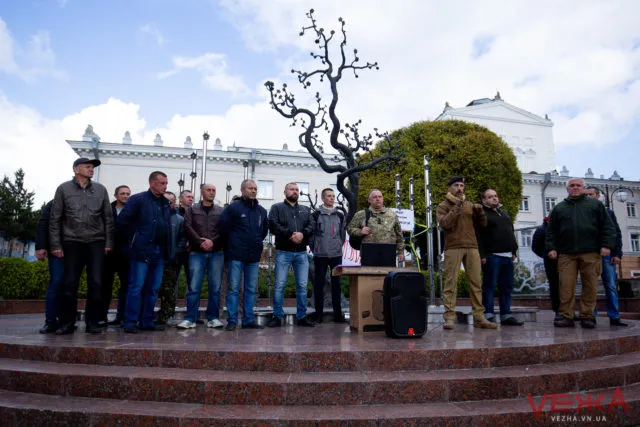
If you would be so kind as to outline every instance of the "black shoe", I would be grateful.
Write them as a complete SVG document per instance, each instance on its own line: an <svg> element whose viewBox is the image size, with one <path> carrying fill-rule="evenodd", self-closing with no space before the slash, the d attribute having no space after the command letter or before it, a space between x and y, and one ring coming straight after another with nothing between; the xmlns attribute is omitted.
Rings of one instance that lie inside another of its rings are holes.
<svg viewBox="0 0 640 427"><path fill-rule="evenodd" d="M107 328L108 324L109 323L105 320L102 320L97 323L98 327L103 328Z"/></svg>
<svg viewBox="0 0 640 427"><path fill-rule="evenodd" d="M510 317L506 319L501 321L501 325L517 326L521 326L525 323L524 322L519 320L514 317Z"/></svg>
<svg viewBox="0 0 640 427"><path fill-rule="evenodd" d="M135 334L139 333L139 329L135 326L124 326L123 329L125 333L128 333Z"/></svg>
<svg viewBox="0 0 640 427"><path fill-rule="evenodd" d="M617 319L610 319L610 326L618 326L625 327L629 325L627 323L623 323L620 318L615 318Z"/></svg>
<svg viewBox="0 0 640 427"><path fill-rule="evenodd" d="M234 331L236 329L237 325L234 323L227 323L227 324L224 329L226 331Z"/></svg>
<svg viewBox="0 0 640 427"><path fill-rule="evenodd" d="M281 327L282 325L282 321L280 318L276 317L272 317L267 324L267 327L271 327L269 328L276 327Z"/></svg>
<svg viewBox="0 0 640 427"><path fill-rule="evenodd" d="M107 325L112 326L120 326L122 324L122 320L118 318L115 318L114 320L107 322Z"/></svg>
<svg viewBox="0 0 640 427"><path fill-rule="evenodd" d="M558 321L563 319L563 315L559 313L555 313L554 321Z"/></svg>
<svg viewBox="0 0 640 427"><path fill-rule="evenodd" d="M206 322L202 319L197 319L195 323L198 324L205 324Z"/></svg>
<svg viewBox="0 0 640 427"><path fill-rule="evenodd" d="M160 325L154 324L147 326L141 326L139 329L142 331L151 331L155 332L164 331L165 329L165 327Z"/></svg>
<svg viewBox="0 0 640 427"><path fill-rule="evenodd" d="M578 313L574 313L574 317L573 320L576 321L580 320L580 317Z"/></svg>
<svg viewBox="0 0 640 427"><path fill-rule="evenodd" d="M334 314L333 318L333 322L336 323L345 323L346 321L346 319L344 315L342 314L337 314L339 315Z"/></svg>
<svg viewBox="0 0 640 427"><path fill-rule="evenodd" d="M53 323L46 322L44 326L39 330L39 333L42 334L55 333L58 328L57 324Z"/></svg>
<svg viewBox="0 0 640 427"><path fill-rule="evenodd" d="M573 319L569 319L563 316L564 317L560 320L555 320L554 322L554 326L557 327L574 327L575 323Z"/></svg>
<svg viewBox="0 0 640 427"><path fill-rule="evenodd" d="M167 324L167 320L163 319L159 319L155 321L156 326L157 325L159 325L163 326Z"/></svg>
<svg viewBox="0 0 640 427"><path fill-rule="evenodd" d="M596 324L594 320L595 319L582 319L580 323L581 323L581 327L587 329L592 329L596 328Z"/></svg>
<svg viewBox="0 0 640 427"><path fill-rule="evenodd" d="M63 325L62 325L55 331L56 335L61 335L72 334L75 330L76 328L74 323L68 323Z"/></svg>
<svg viewBox="0 0 640 427"><path fill-rule="evenodd" d="M96 334L102 333L102 328L96 323L90 323L86 324L85 332L87 333Z"/></svg>
<svg viewBox="0 0 640 427"><path fill-rule="evenodd" d="M243 329L264 329L264 326L263 326L259 324L254 321L255 322L252 322L242 326Z"/></svg>
<svg viewBox="0 0 640 427"><path fill-rule="evenodd" d="M315 312L306 317L312 322L317 323L322 323L323 318L323 314L321 313Z"/></svg>
<svg viewBox="0 0 640 427"><path fill-rule="evenodd" d="M315 323L311 322L307 317L303 317L303 318L297 320L297 326L308 327L314 327L315 325Z"/></svg>

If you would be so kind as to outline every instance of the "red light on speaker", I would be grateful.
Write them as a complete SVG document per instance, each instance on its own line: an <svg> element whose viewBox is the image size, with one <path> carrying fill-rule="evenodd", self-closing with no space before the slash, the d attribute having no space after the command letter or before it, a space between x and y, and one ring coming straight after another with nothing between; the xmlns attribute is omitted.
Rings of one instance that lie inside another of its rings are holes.
<svg viewBox="0 0 640 427"><path fill-rule="evenodd" d="M408 331L408 335L411 336L415 336L415 333L414 328L409 328Z"/></svg>

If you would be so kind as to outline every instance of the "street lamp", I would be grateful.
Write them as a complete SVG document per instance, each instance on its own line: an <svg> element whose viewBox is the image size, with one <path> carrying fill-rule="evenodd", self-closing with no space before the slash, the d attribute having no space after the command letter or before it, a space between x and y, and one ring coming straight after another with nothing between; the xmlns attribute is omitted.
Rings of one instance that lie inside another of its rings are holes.
<svg viewBox="0 0 640 427"><path fill-rule="evenodd" d="M612 198L617 194L616 198L620 203L625 203L629 200L629 196L634 197L633 191L629 188L621 185L616 188L610 193L608 183L605 186L605 203L608 208L613 210L613 205Z"/></svg>

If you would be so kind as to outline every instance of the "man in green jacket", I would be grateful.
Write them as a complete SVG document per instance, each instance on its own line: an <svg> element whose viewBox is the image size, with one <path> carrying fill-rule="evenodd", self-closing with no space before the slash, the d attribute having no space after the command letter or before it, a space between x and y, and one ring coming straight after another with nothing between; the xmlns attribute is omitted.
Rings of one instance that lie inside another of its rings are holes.
<svg viewBox="0 0 640 427"><path fill-rule="evenodd" d="M582 282L582 293L580 301L580 318L582 327L588 329L595 328L594 310L597 296L597 281L602 269L601 257L608 256L615 245L615 229L612 221L604 206L599 201L586 197L584 180L576 177L567 181L567 190L569 197L555 206L550 216L546 238L546 248L550 259L558 259L558 265L560 284L560 304L559 311L563 318L553 322L555 327L573 327L577 275L579 270Z"/></svg>

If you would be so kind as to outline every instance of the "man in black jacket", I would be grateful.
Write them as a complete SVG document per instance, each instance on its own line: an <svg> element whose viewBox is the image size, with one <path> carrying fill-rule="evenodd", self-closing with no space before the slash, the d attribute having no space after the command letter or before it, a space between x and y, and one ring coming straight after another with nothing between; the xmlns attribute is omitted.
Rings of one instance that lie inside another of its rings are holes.
<svg viewBox="0 0 640 427"><path fill-rule="evenodd" d="M114 225L108 192L101 184L91 182L95 168L102 163L98 160L79 158L73 164L74 178L62 184L57 188L51 209L49 233L52 255L65 260L61 302L61 324L56 334L72 334L75 330L75 321L77 313L77 292L82 271L87 267L87 302L85 315L86 333L100 333L101 329L98 325L102 314L101 301L101 279L104 255L110 252L114 246Z"/></svg>
<svg viewBox="0 0 640 427"><path fill-rule="evenodd" d="M312 233L313 228L311 212L309 208L298 204L299 190L297 183L288 183L284 189L285 198L284 202L276 203L271 207L269 215L269 229L275 237L276 250L275 283L273 302L274 309L273 316L266 326L273 327L281 327L284 316L283 306L284 298L284 290L290 266L293 266L296 288L297 326L311 327L315 325L306 316L307 294L307 286L309 263L307 252L307 246L308 240Z"/></svg>
<svg viewBox="0 0 640 427"><path fill-rule="evenodd" d="M629 326L620 320L620 315L618 307L618 300L617 281L616 266L621 263L622 253L622 234L615 214L613 210L606 208L613 222L616 232L616 244L610 255L602 257L602 281L605 291L607 310L607 314L609 318L611 326ZM586 195L592 199L599 200L600 196L600 191L597 187L589 186L586 190Z"/></svg>
<svg viewBox="0 0 640 427"><path fill-rule="evenodd" d="M128 286L129 264L129 258L123 253L122 248L126 243L126 238L116 231L114 239L115 243L113 251L105 256L101 288L103 309L102 322L101 326L105 324L112 325L121 325L124 319L124 313ZM114 192L115 201L111 203L112 213L115 222L125 205L131 194L130 188L125 185L119 185ZM113 283L116 273L120 282L120 286L118 294L118 301L116 318L113 321L107 322L108 311L111 303L113 287Z"/></svg>
<svg viewBox="0 0 640 427"><path fill-rule="evenodd" d="M577 276L579 270L582 283L582 293L580 301L580 311L581 327L588 329L595 328L594 312L597 294L597 279L601 272L602 264L601 257L610 255L611 250L615 248L615 230L612 220L603 205L599 201L585 197L584 179L578 178L568 179L567 186L568 197L557 205L551 213L546 238L546 247L549 257L553 259L558 258L558 263L560 282L560 309L563 319L554 321L555 327L573 327Z"/></svg>
<svg viewBox="0 0 640 427"><path fill-rule="evenodd" d="M50 213L53 201L49 201L43 209L40 219L37 226L36 245L36 256L38 260L43 261L48 258L48 267L50 276L49 281L49 285L45 297L45 325L38 331L43 334L55 332L59 326L59 305L64 269L64 259L50 255L49 232Z"/></svg>
<svg viewBox="0 0 640 427"><path fill-rule="evenodd" d="M514 265L518 247L514 233L513 222L507 212L501 209L497 192L492 189L487 189L482 196L483 209L487 218L487 227L477 227L476 232L483 273L483 287L482 298L485 309L485 319L495 323L494 306L494 292L498 284L500 296L499 297L501 325L522 326L523 322L512 316L510 306L513 287Z"/></svg>

